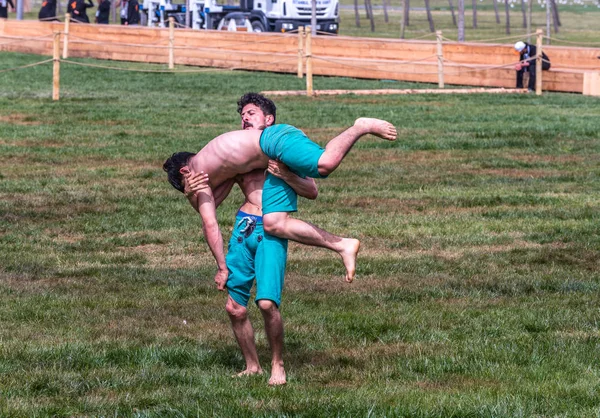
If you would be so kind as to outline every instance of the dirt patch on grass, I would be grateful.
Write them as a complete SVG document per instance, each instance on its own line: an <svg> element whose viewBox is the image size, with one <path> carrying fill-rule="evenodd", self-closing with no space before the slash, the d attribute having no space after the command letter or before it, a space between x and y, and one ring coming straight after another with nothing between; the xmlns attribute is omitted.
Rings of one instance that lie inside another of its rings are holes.
<svg viewBox="0 0 600 418"><path fill-rule="evenodd" d="M201 123L199 124L190 124L186 125L186 126L198 128L216 128L224 126L225 125L206 123Z"/></svg>
<svg viewBox="0 0 600 418"><path fill-rule="evenodd" d="M514 154L509 156L511 159L522 162L531 163L541 162L562 163L576 163L585 161L587 159L583 156L575 155L550 155L528 154Z"/></svg>
<svg viewBox="0 0 600 418"><path fill-rule="evenodd" d="M511 168L493 169L484 168L480 169L464 169L455 171L456 174L463 174L475 176L486 176L510 178L539 178L554 177L560 175L560 171L549 169L521 169Z"/></svg>
<svg viewBox="0 0 600 418"><path fill-rule="evenodd" d="M394 250L387 248L363 245L359 254L359 258L371 259L375 260L382 259L412 259L427 256L437 257L450 260L457 260L469 256L485 254L508 252L516 250L539 249L546 248L555 250L567 248L567 244L562 242L556 242L545 244L541 244L520 239L514 239L511 243L492 245L463 246L455 248L404 249Z"/></svg>
<svg viewBox="0 0 600 418"><path fill-rule="evenodd" d="M0 122L4 122L17 125L41 125L43 121L36 120L30 115L26 114L14 113L16 114L4 115L0 115Z"/></svg>
<svg viewBox="0 0 600 418"><path fill-rule="evenodd" d="M88 125L92 125L113 126L129 126L133 125L138 121L132 120L99 120L97 121L86 121L87 126Z"/></svg>
<svg viewBox="0 0 600 418"><path fill-rule="evenodd" d="M59 231L56 236L52 238L52 242L59 244L73 244L81 241L87 237L83 233L75 234L65 234ZM54 232L49 230L44 231L50 235Z"/></svg>
<svg viewBox="0 0 600 418"><path fill-rule="evenodd" d="M16 141L12 142L10 145L17 147L33 148L37 147L46 148L60 148L65 146L65 141L54 140L49 138L42 140L36 140L28 139Z"/></svg>
<svg viewBox="0 0 600 418"><path fill-rule="evenodd" d="M456 164L455 161L462 157L455 152L447 151L417 151L407 152L400 150L391 149L383 152L379 149L360 149L349 155L347 159L355 164L362 166L366 163L375 163L379 166L386 162L397 163L401 163L401 167L428 166L435 166L436 170L442 165L446 165L450 163Z"/></svg>
<svg viewBox="0 0 600 418"><path fill-rule="evenodd" d="M141 296L128 307L114 309L105 304L104 308L108 310L111 314L108 321L104 323L99 323L95 330L98 339L106 341L121 340L127 340L133 338L160 340L186 338L194 340L200 337L206 341L220 341L233 340L224 306L224 302L217 297L211 297L211 300L200 304L198 299L191 297L184 300L175 300L167 297L156 300L149 294ZM211 316L205 316L201 310L208 310L212 312Z"/></svg>
<svg viewBox="0 0 600 418"><path fill-rule="evenodd" d="M362 197L352 198L349 197L345 198L341 198L337 200L339 206L346 208L352 208L367 209L372 212L391 214L413 214L430 212L434 210L437 211L438 208L427 208L432 203L427 199L409 199L389 198L367 197Z"/></svg>
<svg viewBox="0 0 600 418"><path fill-rule="evenodd" d="M324 128L313 128L303 129L307 136L314 141L324 145L344 131L348 127L328 127Z"/></svg>
<svg viewBox="0 0 600 418"><path fill-rule="evenodd" d="M118 172L128 172L125 181L133 182L138 180L133 180L129 177L151 171L162 172L162 161L155 164L151 162L144 162L122 159L110 159L100 158L96 156L85 156L69 157L69 163L52 163L33 161L27 156L14 156L3 160L0 164L0 168L6 167L10 169L2 172L6 178L18 178L25 176L28 178L35 178L39 176L46 178L67 177L76 177L80 178L88 176L93 177L94 184L102 180L92 171L113 169ZM54 141L32 142L30 146L38 146L46 144L53 144L57 147L64 145ZM115 179L110 179L110 183L114 183Z"/></svg>
<svg viewBox="0 0 600 418"><path fill-rule="evenodd" d="M51 277L36 279L32 279L23 274L3 274L0 283L12 290L20 293L23 292L30 294L42 294L47 292L52 289L63 288L69 288L72 292L76 289L81 288L82 284L81 279L69 277ZM87 289L88 283L85 283L87 291L91 289Z"/></svg>
<svg viewBox="0 0 600 418"><path fill-rule="evenodd" d="M556 335L561 338L575 339L580 340L586 340L594 338L600 338L600 331L596 330L596 331L569 330L568 330L556 331Z"/></svg>
<svg viewBox="0 0 600 418"><path fill-rule="evenodd" d="M133 247L119 247L123 254L136 254L143 255L146 260L146 266L153 268L165 268L170 269L185 268L190 269L209 264L213 258L209 253L189 252L185 248L175 247L171 247L161 244L147 244Z"/></svg>

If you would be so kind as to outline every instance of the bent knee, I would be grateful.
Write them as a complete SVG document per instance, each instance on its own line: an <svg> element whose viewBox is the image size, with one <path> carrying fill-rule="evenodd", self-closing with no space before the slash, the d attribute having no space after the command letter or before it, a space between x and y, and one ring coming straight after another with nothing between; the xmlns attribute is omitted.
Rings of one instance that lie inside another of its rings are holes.
<svg viewBox="0 0 600 418"><path fill-rule="evenodd" d="M237 303L230 298L229 298L226 305L226 310L229 316L236 319L244 319L247 315L247 308Z"/></svg>
<svg viewBox="0 0 600 418"><path fill-rule="evenodd" d="M284 231L287 218L287 214L279 213L271 213L263 216L263 225L265 232L271 235L275 235L276 236Z"/></svg>
<svg viewBox="0 0 600 418"><path fill-rule="evenodd" d="M258 301L258 306L261 311L266 312L272 311L278 309L276 304L272 301L267 299L262 299Z"/></svg>

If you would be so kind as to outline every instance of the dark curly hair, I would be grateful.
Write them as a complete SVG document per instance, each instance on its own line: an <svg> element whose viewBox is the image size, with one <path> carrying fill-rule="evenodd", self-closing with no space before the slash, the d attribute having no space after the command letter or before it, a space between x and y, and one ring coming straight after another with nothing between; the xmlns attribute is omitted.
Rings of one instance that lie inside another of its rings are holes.
<svg viewBox="0 0 600 418"><path fill-rule="evenodd" d="M241 115L243 109L247 104L252 104L260 108L265 115L265 116L272 115L273 117L273 123L275 123L276 117L276 107L273 101L260 94L251 92L243 95L238 102L238 113Z"/></svg>
<svg viewBox="0 0 600 418"><path fill-rule="evenodd" d="M163 165L163 169L168 175L168 180L171 185L178 190L184 194L183 176L180 172L180 169L188 164L189 160L196 154L189 152L179 152L175 153L165 161Z"/></svg>

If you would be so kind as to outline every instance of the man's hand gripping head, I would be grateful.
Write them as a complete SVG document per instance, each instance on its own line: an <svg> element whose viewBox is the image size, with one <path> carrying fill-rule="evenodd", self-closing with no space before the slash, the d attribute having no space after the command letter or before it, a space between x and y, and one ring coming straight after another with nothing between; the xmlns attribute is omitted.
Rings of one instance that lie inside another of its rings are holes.
<svg viewBox="0 0 600 418"><path fill-rule="evenodd" d="M191 197L197 192L210 187L209 183L209 179L208 175L203 172L196 173L190 170L188 166L185 166L180 169L180 173L183 175L184 187L184 193L187 197Z"/></svg>

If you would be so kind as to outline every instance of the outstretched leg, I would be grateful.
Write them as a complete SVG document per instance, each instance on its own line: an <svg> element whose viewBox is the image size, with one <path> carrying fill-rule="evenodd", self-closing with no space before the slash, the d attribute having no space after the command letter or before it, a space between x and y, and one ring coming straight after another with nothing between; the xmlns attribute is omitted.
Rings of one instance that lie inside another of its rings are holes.
<svg viewBox="0 0 600 418"><path fill-rule="evenodd" d="M247 308L237 303L229 295L226 307L226 309L231 321L233 331L246 363L246 368L235 376L242 376L262 373L262 369L260 365L256 348L253 329L247 314Z"/></svg>
<svg viewBox="0 0 600 418"><path fill-rule="evenodd" d="M263 216L265 232L280 238L292 240L307 245L315 246L329 249L338 253L341 257L346 269L345 281L349 283L355 278L356 260L360 247L360 241L356 239L339 237L321 229L316 226L304 221L290 217L288 213L284 212L273 212Z"/></svg>
<svg viewBox="0 0 600 418"><path fill-rule="evenodd" d="M258 306L263 316L266 334L272 353L272 365L271 376L269 380L269 385L281 385L286 384L286 373L284 368L283 355L283 340L284 334L281 314L276 304L270 300L263 299L258 301Z"/></svg>
<svg viewBox="0 0 600 418"><path fill-rule="evenodd" d="M271 212L263 216L265 231L270 234L281 238L295 241L307 245L316 246L333 250L341 256L346 270L345 281L352 282L355 276L356 258L361 245L357 239L344 238L331 234L309 223L289 217L287 212ZM358 139L367 134L372 134L387 140L395 140L397 135L396 128L390 123L383 120L371 118L360 118L355 121L354 125L330 141L326 146L318 161L317 168L320 175L324 176L328 175L336 169Z"/></svg>
<svg viewBox="0 0 600 418"><path fill-rule="evenodd" d="M325 176L329 175L336 169L358 139L367 134L372 134L381 138L392 141L396 139L397 135L396 128L390 123L383 120L372 118L360 118L356 120L354 125L327 143L325 147L325 151L321 156L318 162L318 171L320 175Z"/></svg>

